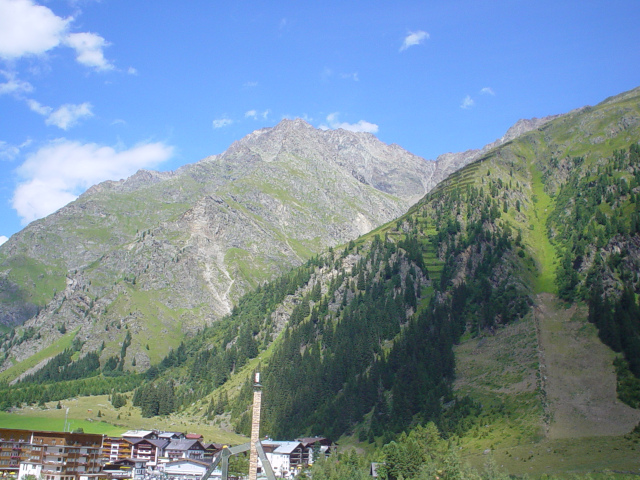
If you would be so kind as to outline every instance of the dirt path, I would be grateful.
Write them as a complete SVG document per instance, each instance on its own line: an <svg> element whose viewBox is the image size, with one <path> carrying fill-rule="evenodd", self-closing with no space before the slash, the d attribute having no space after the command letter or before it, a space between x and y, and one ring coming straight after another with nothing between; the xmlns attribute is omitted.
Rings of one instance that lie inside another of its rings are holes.
<svg viewBox="0 0 640 480"><path fill-rule="evenodd" d="M621 403L616 397L616 377L612 363L614 356L613 352L599 341L595 327L586 321L586 313L575 308L565 309L553 294L541 293L536 298L535 313L540 351L540 367L546 393L549 418L548 437L552 439L608 435L624 435L640 422L640 412Z"/></svg>

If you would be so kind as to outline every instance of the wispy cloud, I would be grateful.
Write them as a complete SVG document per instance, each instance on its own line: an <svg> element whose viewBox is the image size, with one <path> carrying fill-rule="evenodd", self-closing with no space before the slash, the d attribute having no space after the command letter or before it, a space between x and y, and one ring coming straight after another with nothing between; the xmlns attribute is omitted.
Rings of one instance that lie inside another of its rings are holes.
<svg viewBox="0 0 640 480"><path fill-rule="evenodd" d="M480 90L480 93L484 95L488 95L495 96L495 94L494 90L490 87L485 87Z"/></svg>
<svg viewBox="0 0 640 480"><path fill-rule="evenodd" d="M6 161L10 161L14 159L19 153L19 148L4 141L0 141L0 160Z"/></svg>
<svg viewBox="0 0 640 480"><path fill-rule="evenodd" d="M324 67L321 73L321 78L323 81L327 81L335 76L343 79L348 80L359 81L359 76L357 72L347 73L335 73L332 68L328 67Z"/></svg>
<svg viewBox="0 0 640 480"><path fill-rule="evenodd" d="M7 94L16 94L27 93L33 91L33 86L28 82L19 80L16 76L15 72L4 71L0 71L0 75L4 76L8 80L4 83L0 83L0 95Z"/></svg>
<svg viewBox="0 0 640 480"><path fill-rule="evenodd" d="M0 161L13 161L20 153L21 149L29 145L32 141L28 140L22 144L18 146L10 144L4 141L0 141Z"/></svg>
<svg viewBox="0 0 640 480"><path fill-rule="evenodd" d="M403 43L399 50L403 51L413 46L419 45L430 38L430 34L424 31L420 30L413 32L409 32L404 39Z"/></svg>
<svg viewBox="0 0 640 480"><path fill-rule="evenodd" d="M3 235L0 235L0 245L4 244L8 239L9 238Z"/></svg>
<svg viewBox="0 0 640 480"><path fill-rule="evenodd" d="M355 73L341 73L340 76L341 78L355 81L359 81L359 77L357 72L353 72Z"/></svg>
<svg viewBox="0 0 640 480"><path fill-rule="evenodd" d="M217 129L225 127L231 125L234 121L228 118L224 117L222 118L213 120L212 125L214 129Z"/></svg>
<svg viewBox="0 0 640 480"><path fill-rule="evenodd" d="M86 102L79 105L67 104L63 105L49 115L45 122L48 125L54 125L64 130L65 130L77 124L80 119L93 116L92 107L90 103Z"/></svg>
<svg viewBox="0 0 640 480"><path fill-rule="evenodd" d="M475 105L475 101L472 99L470 95L467 95L463 100L460 106L460 108L464 109L468 109L474 106Z"/></svg>
<svg viewBox="0 0 640 480"><path fill-rule="evenodd" d="M270 110L268 109L262 112L258 112L257 110L250 110L246 112L245 113L245 118L251 118L255 120L259 119L257 118L267 119L269 114L270 114Z"/></svg>
<svg viewBox="0 0 640 480"><path fill-rule="evenodd" d="M12 60L28 56L39 56L59 46L67 46L75 49L77 62L100 71L113 69L114 65L104 57L103 50L108 44L104 38L97 34L87 32L69 33L69 27L73 21L73 17L64 18L58 17L50 8L35 4L32 0L0 0L0 58Z"/></svg>
<svg viewBox="0 0 640 480"><path fill-rule="evenodd" d="M253 88L258 86L258 82L256 81L247 81L249 82L245 82L243 86L249 88Z"/></svg>
<svg viewBox="0 0 640 480"><path fill-rule="evenodd" d="M54 212L68 203L76 199L78 195L94 184L107 180L115 180L128 177L139 169L154 167L170 158L173 153L173 147L165 145L161 142L142 144L126 150L117 150L111 147L94 144L85 144L60 138L41 148L30 156L16 171L22 180L14 191L12 205L21 218L23 225Z"/></svg>
<svg viewBox="0 0 640 480"><path fill-rule="evenodd" d="M379 128L377 125L364 120L361 120L355 123L351 124L344 122L340 122L338 118L339 116L339 112L330 113L326 118L327 124L323 124L318 128L325 129L342 129L355 132L377 133Z"/></svg>
<svg viewBox="0 0 640 480"><path fill-rule="evenodd" d="M30 109L36 113L37 113L44 116L48 116L53 110L51 107L40 104L39 102L33 99L27 99L26 102Z"/></svg>
<svg viewBox="0 0 640 480"><path fill-rule="evenodd" d="M66 130L76 125L80 119L93 116L92 106L88 101L78 105L72 104L64 104L54 111L52 107L44 105L33 99L27 99L26 102L31 110L43 116L46 116L45 124L57 126L59 128Z"/></svg>
<svg viewBox="0 0 640 480"><path fill-rule="evenodd" d="M109 45L104 38L99 35L92 33L84 32L80 33L69 34L65 39L65 44L75 49L76 53L76 60L83 65L94 68L99 71L110 70L115 68L104 56L103 49Z"/></svg>

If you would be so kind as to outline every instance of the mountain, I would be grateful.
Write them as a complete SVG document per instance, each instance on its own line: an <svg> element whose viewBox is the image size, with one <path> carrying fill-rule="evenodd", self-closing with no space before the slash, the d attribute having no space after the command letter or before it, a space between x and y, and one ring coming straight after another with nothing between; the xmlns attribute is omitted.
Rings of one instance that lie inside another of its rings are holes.
<svg viewBox="0 0 640 480"><path fill-rule="evenodd" d="M380 446L419 425L435 422L440 432L476 463L488 449L511 473L548 472L550 463L563 472L594 468L637 469L637 425L640 420L640 308L637 297L640 292L640 88L553 119L480 155L475 161L449 176L402 216L341 247L331 249L242 297L230 315L188 340L147 373L132 400L149 415L155 415L152 391L171 385L176 408L206 424L229 418L236 431L248 433L252 371L263 372L264 402L263 432L277 438L319 434L334 438L350 436ZM382 450L391 463L391 449Z"/></svg>
<svg viewBox="0 0 640 480"><path fill-rule="evenodd" d="M316 434L352 438L382 446L423 424L434 421L440 433L476 463L488 449L511 473L548 472L551 464L564 471L601 466L635 470L638 450L636 426L640 420L640 277L640 88L566 114L547 119L514 138L504 139L430 189L402 215L363 235L300 261L302 265L248 291L220 321L199 323L198 335L172 338L163 331L169 352L138 376L126 370L136 370L129 348L158 326L144 308L116 310L112 305L147 298L149 285L162 285L173 269L153 274L128 272L111 288L119 293L105 311L86 318L118 341L86 352L90 340L76 333L78 324L58 323L51 335L67 342L63 353L47 350L48 364L0 393L4 406L65 398L70 395L136 391L126 396L147 418L176 411L203 424L230 424L239 433L248 433L252 371L261 370L265 392L263 432L279 438ZM102 185L69 207L80 208L88 199L117 190L121 201L132 201L140 183L161 186L188 171L219 167L213 181L222 183L205 207L213 207L219 197L231 208L230 195L251 194L246 186L270 175L282 151L287 152L287 169L313 154L295 142L289 145L286 139L304 127L313 138L331 139L331 146L349 144L336 162L349 167L340 188L373 189L377 206L404 190L408 199L421 189L411 173L405 186L396 191L360 156L350 156L375 138L342 132L319 132L297 121L254 133L222 155L254 166L249 151L259 156L259 177L233 177L234 162L218 164L215 157L175 172ZM115 248L85 269L93 278L76 288L72 281L87 275L82 269L70 276L68 290L89 292L114 280L105 266L135 250L149 272L165 257L165 265L198 263L188 257L195 246L184 242L173 258L161 256L195 219L176 211L154 229L139 230L125 249ZM5 359L38 340L38 316L4 341ZM203 222L187 231L206 248L212 226L225 222ZM185 301L169 295L167 286L162 313ZM296 216L281 206L284 232ZM287 183L293 204L303 204L292 183ZM389 465L394 461L391 447L381 450ZM222 171L240 185L223 183ZM193 310L175 308L187 320ZM344 137L362 140L353 149ZM267 201L261 193L252 208ZM3 378L16 379L16 367ZM276 139L261 145L264 135ZM66 301L55 306L63 312Z"/></svg>
<svg viewBox="0 0 640 480"><path fill-rule="evenodd" d="M227 151L171 172L140 171L126 180L104 182L89 189L75 201L47 217L32 223L0 247L0 324L15 329L3 342L0 370L7 370L46 348L43 360L64 349L72 335L83 344L83 354L103 346L102 362L119 351L128 331L132 337L123 367L141 370L160 360L187 335L229 313L242 294L328 248L353 239L402 214L448 174L468 162L471 158L443 158L429 162L394 145L385 145L372 135L341 130L318 130L299 120L284 120L275 127L258 130L230 146ZM39 367L33 361L28 368Z"/></svg>

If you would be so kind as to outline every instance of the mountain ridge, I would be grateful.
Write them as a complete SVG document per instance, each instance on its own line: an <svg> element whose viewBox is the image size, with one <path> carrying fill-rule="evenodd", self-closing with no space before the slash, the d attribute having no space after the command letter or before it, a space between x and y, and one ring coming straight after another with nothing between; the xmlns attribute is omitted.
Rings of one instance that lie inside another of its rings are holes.
<svg viewBox="0 0 640 480"><path fill-rule="evenodd" d="M5 350L1 370L5 370L60 338L60 328L78 329L88 352L107 342L103 357L116 353L118 342L108 331L115 327L118 338L125 336L121 328L130 326L135 330L132 352L126 361L127 368L144 369L176 345L178 339L228 314L241 294L328 247L349 241L402 214L447 175L494 147L428 162L395 145L385 145L373 135L341 130L317 130L301 119L281 121L277 126L258 130L237 141L224 152L169 172L142 170L124 180L103 182L92 187L75 201L47 218L34 222L0 248L5 297L21 298L20 282L47 287L30 293L35 302L2 302L3 321L16 325L30 317L23 328L41 330L46 339L22 341L19 352ZM144 331L150 328L162 336L171 333L174 339L162 351L149 354L145 349ZM505 139L546 123L549 119L521 121L492 145L503 144ZM48 264L40 262L44 257L53 261Z"/></svg>

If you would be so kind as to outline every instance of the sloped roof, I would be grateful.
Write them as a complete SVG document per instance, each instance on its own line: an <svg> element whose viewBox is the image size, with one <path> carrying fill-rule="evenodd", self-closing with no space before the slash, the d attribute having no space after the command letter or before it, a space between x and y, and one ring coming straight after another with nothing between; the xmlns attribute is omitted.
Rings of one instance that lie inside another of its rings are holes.
<svg viewBox="0 0 640 480"><path fill-rule="evenodd" d="M325 437L305 437L303 438L297 438L296 441L298 441L302 443L304 447L318 443L321 445L330 445L331 441Z"/></svg>
<svg viewBox="0 0 640 480"><path fill-rule="evenodd" d="M170 442L168 439L146 439L147 442L153 445L158 448L163 448L167 446Z"/></svg>
<svg viewBox="0 0 640 480"><path fill-rule="evenodd" d="M153 435L154 431L140 430L130 430L122 434L122 437L137 438L143 438L148 436Z"/></svg>
<svg viewBox="0 0 640 480"><path fill-rule="evenodd" d="M218 443L207 443L202 445L208 450L210 449L221 450L224 448L224 444Z"/></svg>
<svg viewBox="0 0 640 480"><path fill-rule="evenodd" d="M277 447L274 451L274 453L283 454L290 454L297 448L302 445L300 442L290 441L286 441L288 442L281 442L281 445Z"/></svg>
<svg viewBox="0 0 640 480"><path fill-rule="evenodd" d="M185 451L190 449L195 446L204 450L204 448L201 443L197 440L187 439L174 439L166 446L166 450L181 450Z"/></svg>

